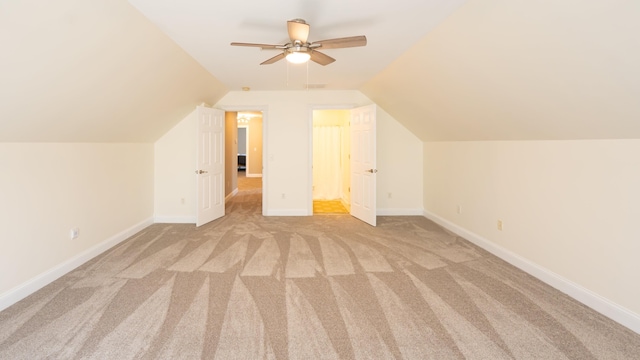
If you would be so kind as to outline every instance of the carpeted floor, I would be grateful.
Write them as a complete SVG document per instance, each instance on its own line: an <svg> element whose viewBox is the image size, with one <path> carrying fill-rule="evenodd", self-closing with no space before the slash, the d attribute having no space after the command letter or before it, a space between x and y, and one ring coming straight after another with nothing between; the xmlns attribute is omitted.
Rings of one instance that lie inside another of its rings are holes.
<svg viewBox="0 0 640 360"><path fill-rule="evenodd" d="M261 190L262 186L262 177L247 177L245 171L238 171L237 175L238 183L238 191L246 191Z"/></svg>
<svg viewBox="0 0 640 360"><path fill-rule="evenodd" d="M0 313L0 359L386 359L640 359L640 336L569 298L458 237L453 236L423 217L380 217L375 229L347 215L303 217L261 217L260 187L243 190L229 202L226 216L198 229L191 225L155 224L26 299Z"/></svg>

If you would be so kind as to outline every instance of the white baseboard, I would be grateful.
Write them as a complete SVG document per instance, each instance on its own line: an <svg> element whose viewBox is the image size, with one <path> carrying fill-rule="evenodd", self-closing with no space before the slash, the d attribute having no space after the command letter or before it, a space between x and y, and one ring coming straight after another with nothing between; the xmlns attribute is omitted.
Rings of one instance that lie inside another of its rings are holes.
<svg viewBox="0 0 640 360"><path fill-rule="evenodd" d="M350 203L344 200L344 198L341 198L340 200L342 204L345 208L346 209L350 209Z"/></svg>
<svg viewBox="0 0 640 360"><path fill-rule="evenodd" d="M421 209L403 209L387 208L383 209L379 208L376 211L376 215L379 216L424 216L423 210Z"/></svg>
<svg viewBox="0 0 640 360"><path fill-rule="evenodd" d="M238 188L237 188L233 190L230 194L225 197L225 203L226 203L234 196L238 193Z"/></svg>
<svg viewBox="0 0 640 360"><path fill-rule="evenodd" d="M425 210L423 215L434 222L491 253L551 286L568 295L578 301L615 321L637 333L640 334L640 315L635 313L630 310L611 301L594 292L579 285L535 263L451 222L437 215Z"/></svg>
<svg viewBox="0 0 640 360"><path fill-rule="evenodd" d="M87 250L60 264L15 287L0 295L0 311L5 309L28 296L66 274L83 264L130 237L149 226L153 224L153 220L149 218L111 237Z"/></svg>
<svg viewBox="0 0 640 360"><path fill-rule="evenodd" d="M154 223L170 223L191 224L195 224L196 222L196 217L194 216L155 216L153 220Z"/></svg>

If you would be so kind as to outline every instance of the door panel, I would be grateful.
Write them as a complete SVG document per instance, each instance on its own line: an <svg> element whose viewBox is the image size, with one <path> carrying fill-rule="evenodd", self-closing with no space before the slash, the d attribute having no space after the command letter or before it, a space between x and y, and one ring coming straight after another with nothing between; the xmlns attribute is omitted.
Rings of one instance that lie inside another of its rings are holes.
<svg viewBox="0 0 640 360"><path fill-rule="evenodd" d="M363 107L351 110L351 132L352 136L351 149L351 215L376 227L376 175L377 171L376 166L376 105L370 105Z"/></svg>
<svg viewBox="0 0 640 360"><path fill-rule="evenodd" d="M200 226L225 215L224 191L224 123L225 119L224 112L220 110L198 106L197 109L198 120L197 149L197 168L196 172L197 180L197 203L196 226Z"/></svg>

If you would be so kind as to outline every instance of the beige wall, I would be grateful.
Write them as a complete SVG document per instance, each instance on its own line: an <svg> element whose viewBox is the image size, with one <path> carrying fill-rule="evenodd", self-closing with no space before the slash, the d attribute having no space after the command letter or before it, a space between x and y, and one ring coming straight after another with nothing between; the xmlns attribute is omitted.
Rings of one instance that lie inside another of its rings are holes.
<svg viewBox="0 0 640 360"><path fill-rule="evenodd" d="M156 222L191 223L195 223L196 205L196 176L194 172L196 170L197 136L197 112L195 109L154 144L154 218Z"/></svg>
<svg viewBox="0 0 640 360"><path fill-rule="evenodd" d="M196 211L196 178L194 172L196 168L197 137L197 110L194 110L154 144L155 156L154 160L155 166L154 188L155 206L154 218L156 222L195 223ZM237 189L237 128L235 112L225 112L225 197Z"/></svg>
<svg viewBox="0 0 640 360"><path fill-rule="evenodd" d="M153 216L153 144L108 144L0 143L0 226L3 234L0 243L0 309L60 276L136 231L150 224ZM70 240L70 230L77 226L81 233L78 239Z"/></svg>
<svg viewBox="0 0 640 360"><path fill-rule="evenodd" d="M585 289L596 299L603 297L615 308L619 306L633 312L636 319L640 318L640 287L636 286L640 272L640 263L637 258L640 253L640 232L638 227L640 195L640 140L585 140L579 141L433 142L424 144L424 202L426 211L476 235L492 246L497 246ZM498 231L496 223L499 218L503 221L504 231ZM584 294L578 291L571 294L579 298ZM462 205L462 214L457 214L457 205Z"/></svg>
<svg viewBox="0 0 640 360"><path fill-rule="evenodd" d="M255 91L247 92L235 91L228 94L215 106L224 109L260 109L264 111L264 149L266 162L263 174L263 183L266 187L265 202L267 215L308 215L311 208L311 138L312 112L314 108L347 108L371 104L370 100L358 91ZM391 116L379 108L378 151L378 168L382 170L378 174L378 203L379 213L398 214L422 214L422 144L418 138L410 133ZM397 171L408 171L407 176L399 177ZM389 191L393 194L392 199L385 199ZM412 156L406 156L406 151L410 152Z"/></svg>
<svg viewBox="0 0 640 360"><path fill-rule="evenodd" d="M225 115L225 196L230 195L233 191L237 189L237 165L238 143L237 118L237 112L226 112Z"/></svg>
<svg viewBox="0 0 640 360"><path fill-rule="evenodd" d="M423 151L423 143L412 133L379 106L377 112L377 166L378 170L377 187L377 206L379 215L421 215L423 211L423 160L421 155Z"/></svg>
<svg viewBox="0 0 640 360"><path fill-rule="evenodd" d="M260 117L252 117L248 125L247 158L247 163L248 167L245 174L250 177L253 176L262 176L263 168L263 119Z"/></svg>
<svg viewBox="0 0 640 360"><path fill-rule="evenodd" d="M313 122L314 126L348 126L350 119L350 112L346 109L325 109L321 110L313 110Z"/></svg>
<svg viewBox="0 0 640 360"><path fill-rule="evenodd" d="M312 107L317 106L332 106L347 107L371 103L358 91L329 91L315 92L301 91L297 92L234 92L214 107L225 109L264 109L263 130L266 141L262 146L267 162L263 176L268 188L264 193L267 200L266 215L307 215L311 199L310 170L310 148ZM378 113L378 204L379 214L422 214L422 143L380 107ZM156 220L163 221L194 222L195 210L191 197L195 198L195 183L192 178L195 150L195 119L188 116L155 144L156 188ZM184 207L179 201L186 196L186 203ZM257 132L250 128L250 136ZM291 151L291 149L302 149L302 151ZM281 193L287 194L283 200Z"/></svg>

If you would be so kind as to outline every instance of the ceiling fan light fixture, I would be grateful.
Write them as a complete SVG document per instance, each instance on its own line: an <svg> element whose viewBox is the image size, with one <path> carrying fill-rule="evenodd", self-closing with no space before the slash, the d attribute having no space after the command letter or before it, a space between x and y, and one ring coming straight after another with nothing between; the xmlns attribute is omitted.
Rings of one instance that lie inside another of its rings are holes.
<svg viewBox="0 0 640 360"><path fill-rule="evenodd" d="M286 56L287 61L294 64L301 64L307 62L310 58L310 54L307 52L302 52L292 51L294 52L289 52Z"/></svg>

